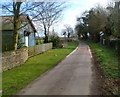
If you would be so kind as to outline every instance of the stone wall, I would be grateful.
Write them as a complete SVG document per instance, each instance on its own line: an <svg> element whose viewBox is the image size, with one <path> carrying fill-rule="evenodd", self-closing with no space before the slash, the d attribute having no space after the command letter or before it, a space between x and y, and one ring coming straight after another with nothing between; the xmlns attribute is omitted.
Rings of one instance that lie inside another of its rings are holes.
<svg viewBox="0 0 120 97"><path fill-rule="evenodd" d="M27 47L19 49L15 51L11 51L2 53L2 71L5 71L20 65L24 63L29 57L34 56L38 54L48 50L52 48L52 43L46 43L48 44L44 44L28 47L27 49Z"/></svg>
<svg viewBox="0 0 120 97"><path fill-rule="evenodd" d="M20 49L19 49L15 51L4 52L2 55L2 70L5 71L14 67L19 66L19 65L24 63L28 58L28 48L22 48Z"/></svg>

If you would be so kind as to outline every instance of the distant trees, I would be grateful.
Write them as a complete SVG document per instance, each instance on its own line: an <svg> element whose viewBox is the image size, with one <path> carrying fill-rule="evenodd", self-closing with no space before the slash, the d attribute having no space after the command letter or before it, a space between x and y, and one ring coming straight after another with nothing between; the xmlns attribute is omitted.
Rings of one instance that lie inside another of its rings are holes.
<svg viewBox="0 0 120 97"><path fill-rule="evenodd" d="M107 13L105 9L101 7L96 7L98 8L92 9L89 11L88 24L88 29L92 39L94 42L99 42L100 41L100 37L101 33L100 33L102 30L102 33L105 26L107 19L107 14L105 13Z"/></svg>
<svg viewBox="0 0 120 97"><path fill-rule="evenodd" d="M115 5L114 10L115 14L113 16L115 22L114 23L114 31L113 35L117 38L117 46L116 46L118 53L119 58L118 59L120 63L120 1L118 2L116 2Z"/></svg>
<svg viewBox="0 0 120 97"><path fill-rule="evenodd" d="M120 37L120 26L119 28L120 24L120 2L115 2L115 6L113 6L114 4L111 6L106 7L108 8L104 8L99 5L97 7L93 8L88 11L85 11L81 17L77 18L78 23L77 24L75 28L78 36L79 38L82 37L84 39L90 38L88 39L94 42L100 42L100 36L102 35L103 38L108 40L109 39L112 37L114 39L118 39L116 38Z"/></svg>
<svg viewBox="0 0 120 97"><path fill-rule="evenodd" d="M112 11L112 13L113 11L112 18L114 22L114 31L113 35L116 37L120 38L120 0L119 2L115 2L115 6Z"/></svg>
<svg viewBox="0 0 120 97"><path fill-rule="evenodd" d="M85 32L84 34L84 28L85 28L83 24L77 24L75 28L77 32L77 34L79 38L82 37L85 39L84 36ZM86 31L86 33L87 33L87 32Z"/></svg>
<svg viewBox="0 0 120 97"><path fill-rule="evenodd" d="M86 10L82 15L82 17L78 18L77 19L78 24L76 25L75 29L77 32L77 34L79 38L82 37L83 39L87 39L88 37L88 12Z"/></svg>
<svg viewBox="0 0 120 97"><path fill-rule="evenodd" d="M78 29L77 33L79 34L80 33L84 39L87 39L89 35L89 37L90 37L92 41L97 42L101 41L100 40L100 32L104 30L102 29L104 29L107 18L106 9L105 11L102 7L98 6L99 7L93 8L87 12L84 13L82 17L78 18L77 21L79 22L76 26L76 30Z"/></svg>
<svg viewBox="0 0 120 97"><path fill-rule="evenodd" d="M72 27L70 25L66 24L64 25L65 29L62 30L63 35L66 37L67 35L67 38L70 38L74 32Z"/></svg>

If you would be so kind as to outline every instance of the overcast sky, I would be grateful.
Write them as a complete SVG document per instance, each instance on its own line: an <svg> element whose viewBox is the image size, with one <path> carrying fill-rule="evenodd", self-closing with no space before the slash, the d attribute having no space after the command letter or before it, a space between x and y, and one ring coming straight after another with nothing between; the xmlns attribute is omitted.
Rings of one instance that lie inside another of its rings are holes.
<svg viewBox="0 0 120 97"><path fill-rule="evenodd" d="M113 0L66 0L68 6L64 12L62 13L64 14L62 20L59 24L58 23L56 28L55 26L55 31L56 29L59 33L61 29L64 29L64 24L68 24L72 26L74 29L76 22L76 18L82 14L82 12L85 12L83 11L88 10L98 4L99 4L105 7L106 5L107 7L107 4L111 1Z"/></svg>

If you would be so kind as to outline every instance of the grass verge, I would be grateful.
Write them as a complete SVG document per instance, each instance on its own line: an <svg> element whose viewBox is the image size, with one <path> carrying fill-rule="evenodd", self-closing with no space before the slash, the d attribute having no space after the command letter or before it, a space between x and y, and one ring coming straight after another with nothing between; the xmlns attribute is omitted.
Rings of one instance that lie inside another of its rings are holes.
<svg viewBox="0 0 120 97"><path fill-rule="evenodd" d="M97 43L94 43L86 42L90 47L95 55L96 59L96 60L99 64L99 66L98 66L100 70L101 74L104 78L103 80L104 80L102 87L104 90L103 89L104 93L104 94L113 95L118 95L118 82L119 72L118 63L118 59L117 52L112 49L104 47L101 45ZM96 63L95 65L97 65Z"/></svg>
<svg viewBox="0 0 120 97"><path fill-rule="evenodd" d="M67 55L74 49L76 48L77 44L77 42L72 42L68 44L69 45L63 48L52 49L36 56L30 58L23 64L17 67L10 70L6 71L2 73L3 76L2 80L3 80L2 84L3 90L3 95L11 95L18 91L18 90L22 88L33 80L37 77L39 76L47 70L54 66L56 63Z"/></svg>

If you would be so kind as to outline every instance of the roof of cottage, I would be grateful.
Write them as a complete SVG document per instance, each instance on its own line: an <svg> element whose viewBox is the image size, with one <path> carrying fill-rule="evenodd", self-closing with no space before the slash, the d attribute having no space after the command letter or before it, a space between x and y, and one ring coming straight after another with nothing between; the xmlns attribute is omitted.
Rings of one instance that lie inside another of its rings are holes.
<svg viewBox="0 0 120 97"><path fill-rule="evenodd" d="M13 23L14 21L14 16L12 15L10 16L0 16L1 22L0 20L0 24L4 25L8 24L6 25L10 24L14 24ZM33 29L35 33L36 32L37 32L34 25L32 21L28 15L21 15L20 17L20 21L21 20L27 19L29 22L29 23ZM8 28L5 29L9 30L13 30L13 26L13 25L12 26L12 27ZM3 30L4 30L4 29L3 28Z"/></svg>

